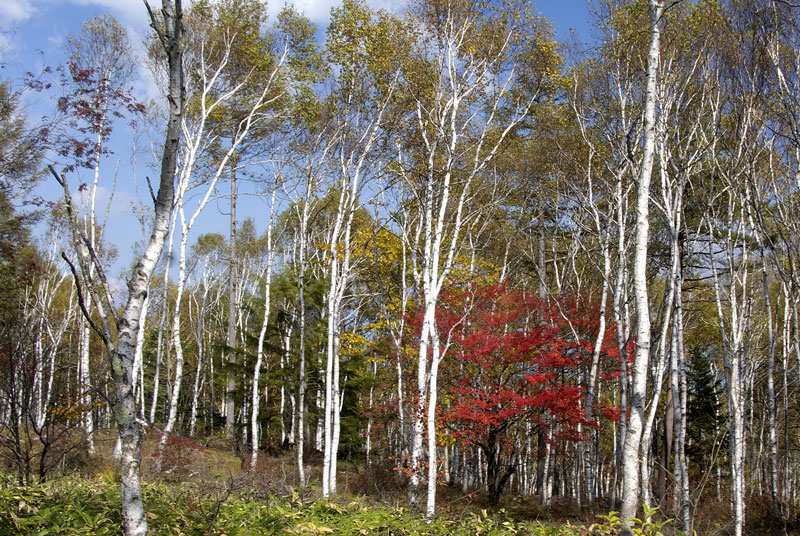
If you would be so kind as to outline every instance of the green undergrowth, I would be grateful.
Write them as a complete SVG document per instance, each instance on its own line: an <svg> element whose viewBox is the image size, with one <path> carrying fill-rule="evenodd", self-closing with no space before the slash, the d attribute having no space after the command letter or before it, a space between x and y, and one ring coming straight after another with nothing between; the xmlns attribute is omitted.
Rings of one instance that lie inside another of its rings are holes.
<svg viewBox="0 0 800 536"><path fill-rule="evenodd" d="M441 516L428 525L421 515L402 508L393 509L368 505L358 499L343 503L320 500L305 502L297 495L286 497L258 497L233 491L229 488L154 482L144 483L143 491L151 535L268 535L289 534L394 535L440 535L455 536L492 535L571 536L587 533L575 527L514 521L502 512L492 515L482 511L454 519ZM92 478L66 477L52 482L26 487L16 486L12 478L0 475L0 535L44 535L71 534L111 535L120 533L120 501L117 483L107 478Z"/></svg>

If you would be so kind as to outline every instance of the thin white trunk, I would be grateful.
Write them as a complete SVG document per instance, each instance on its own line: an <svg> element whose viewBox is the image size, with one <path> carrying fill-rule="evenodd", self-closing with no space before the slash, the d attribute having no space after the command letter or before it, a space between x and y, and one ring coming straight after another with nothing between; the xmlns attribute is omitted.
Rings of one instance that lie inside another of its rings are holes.
<svg viewBox="0 0 800 536"><path fill-rule="evenodd" d="M340 384L340 338L338 333L334 340L334 352L332 402L331 412L332 412L331 448L330 467L329 477L330 477L329 488L330 494L335 494L337 486L337 473L338 447L340 438L341 424L341 409L343 402L343 390Z"/></svg>
<svg viewBox="0 0 800 536"><path fill-rule="evenodd" d="M374 405L374 382L377 378L377 362L373 360L373 369L372 373L373 377L373 383L371 383L369 392L368 405L369 416L366 429L366 443L365 447L366 455L366 464L369 468L371 465L371 436L373 421L373 417L372 417Z"/></svg>
<svg viewBox="0 0 800 536"><path fill-rule="evenodd" d="M603 268L603 281L601 293L600 307L598 313L598 329L592 354L592 359L587 380L587 389L585 402L586 414L587 419L594 420L594 404L600 356L605 335L606 327L606 318L609 284L609 280L611 276L611 264L607 238L602 238ZM584 449L584 480L588 503L593 513L595 510L596 488L595 480L596 468L593 450L594 440L590 439L585 442ZM592 429L589 436L594 437L599 433Z"/></svg>
<svg viewBox="0 0 800 536"><path fill-rule="evenodd" d="M647 64L647 77L645 97L643 155L637 190L636 225L633 278L637 324L636 355L633 367L633 378L630 405L630 414L623 453L623 493L620 517L626 525L622 534L631 534L632 523L626 520L635 516L638 507L641 488L639 466L640 446L644 417L650 344L650 318L647 282L647 250L649 239L649 192L654 159L656 102L656 88L659 65L660 47L660 21L663 11L663 0L648 0L650 27L650 43Z"/></svg>
<svg viewBox="0 0 800 536"><path fill-rule="evenodd" d="M335 471L332 471L332 456L333 416L337 409L336 405L339 394L334 391L334 363L338 358L335 349L335 336L338 329L337 321L332 310L335 306L330 303L331 297L329 293L328 298L328 306L327 333L328 331L325 376L324 426L324 441L322 492L323 497L328 497L332 494L331 485L335 488ZM336 273L331 273L331 289L335 288ZM334 267L331 272L336 272Z"/></svg>
<svg viewBox="0 0 800 536"><path fill-rule="evenodd" d="M307 182L306 195L300 219L300 231L298 253L299 258L298 263L299 272L298 276L299 322L298 332L299 337L298 380L298 391L295 423L296 437L296 458L298 477L298 482L301 487L305 485L304 453L305 443L304 419L306 390L305 333L305 318L306 314L305 299L305 282L307 229L309 216L309 208L312 179L308 177Z"/></svg>
<svg viewBox="0 0 800 536"><path fill-rule="evenodd" d="M94 436L94 424L91 393L90 352L91 333L88 321L82 317L79 323L80 327L79 341L80 351L80 378L81 376L80 391L81 403L84 407L83 416L84 429L86 436L88 455L95 455Z"/></svg>
<svg viewBox="0 0 800 536"><path fill-rule="evenodd" d="M792 309L790 305L790 300L789 291L785 282L782 286L784 298L784 302L782 360L783 368L783 409L784 417L783 421L784 429L783 476L783 499L788 509L791 504L791 494L790 447L789 414L790 410L789 399L789 385L788 370L790 365L791 345L791 323Z"/></svg>
<svg viewBox="0 0 800 536"><path fill-rule="evenodd" d="M627 347L630 326L628 310L625 306L627 279L626 275L627 253L625 223L626 203L624 198L622 184L623 170L617 172L615 191L618 240L617 243L617 263L613 299L613 312L617 330L617 346L620 360L619 393L619 401L618 406L620 410L619 425L615 427L615 433L613 437L613 453L614 459L612 481L610 488L610 500L612 507L616 507L618 482L621 473L622 459L622 448L627 431L628 377L628 356Z"/></svg>
<svg viewBox="0 0 800 536"><path fill-rule="evenodd" d="M763 270L762 281L768 324L768 362L767 379L768 413L768 434L770 461L770 491L774 516L779 525L783 523L782 505L780 500L779 479L779 470L777 420L777 400L774 383L776 352L776 330L774 324L767 270L762 247L762 254Z"/></svg>
<svg viewBox="0 0 800 536"><path fill-rule="evenodd" d="M164 342L164 336L169 308L168 309L169 273L169 262L164 266L164 272L162 284L163 290L162 298L161 315L157 337L156 354L156 359L149 422L152 425L155 421L160 383L160 370L164 346L169 344ZM177 218L177 211L175 211L173 216L167 241L167 253L166 258L170 259L172 256L173 241Z"/></svg>
<svg viewBox="0 0 800 536"><path fill-rule="evenodd" d="M422 452L424 433L424 419L426 404L428 352L428 342L430 330L430 319L434 311L433 304L429 302L426 306L421 330L418 352L417 387L417 398L414 410L414 420L413 437L410 461L410 471L408 501L413 507L419 503L420 474L422 470Z"/></svg>
<svg viewBox="0 0 800 536"><path fill-rule="evenodd" d="M198 347L198 351L194 382L193 383L193 390L191 410L189 424L189 435L192 436L196 435L196 430L199 399L204 358L204 354L202 348Z"/></svg>
<svg viewBox="0 0 800 536"><path fill-rule="evenodd" d="M684 344L682 301L680 289L677 294L675 315L674 340L677 356L677 365L679 369L680 407L680 426L675 426L676 440L676 454L677 464L680 469L679 473L681 478L678 483L680 488L678 504L680 504L682 526L684 534L690 534L692 522L690 508L691 500L689 474L689 461L686 454L686 439L688 424L687 416L688 390L687 365ZM679 284L679 289L682 285L682 275Z"/></svg>
<svg viewBox="0 0 800 536"><path fill-rule="evenodd" d="M432 357L430 371L430 382L427 412L428 466L428 482L426 512L426 517L430 519L435 515L436 492L438 469L438 462L436 444L436 424L435 420L438 390L437 385L439 365L443 356L441 355L437 328L434 321L431 330L431 337Z"/></svg>
<svg viewBox="0 0 800 536"><path fill-rule="evenodd" d="M553 457L551 441L552 439L552 422L548 422L548 426L545 436L545 445L544 467L542 473L543 481L541 485L542 502L547 510L552 510L553 480ZM548 421L552 419L546 419Z"/></svg>
<svg viewBox="0 0 800 536"><path fill-rule="evenodd" d="M136 346L134 355L133 374L135 397L139 399L140 403L140 417L144 422L144 413L145 409L144 404L143 363L143 353L144 339L146 320L148 312L150 300L149 295L145 297L139 319L139 328L136 339Z"/></svg>
<svg viewBox="0 0 800 536"><path fill-rule="evenodd" d="M273 188L270 204L269 222L266 229L267 246L267 264L265 269L264 300L263 318L257 342L256 362L254 366L254 373L252 382L251 437L252 448L250 464L250 470L254 471L257 463L259 439L258 421L260 396L259 386L260 370L262 366L264 350L264 344L270 311L271 297L271 282L273 259L272 234L274 207L277 188Z"/></svg>

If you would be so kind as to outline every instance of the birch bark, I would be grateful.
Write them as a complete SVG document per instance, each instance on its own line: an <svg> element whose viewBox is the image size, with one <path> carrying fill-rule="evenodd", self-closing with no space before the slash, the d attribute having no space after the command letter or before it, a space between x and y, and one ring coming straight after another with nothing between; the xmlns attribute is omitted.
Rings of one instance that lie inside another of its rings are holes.
<svg viewBox="0 0 800 536"><path fill-rule="evenodd" d="M160 183L155 201L154 224L144 252L136 261L128 282L128 296L120 314L116 315L116 311L100 261L92 248L90 238L81 231L64 172L60 177L53 168L49 168L63 188L71 227L76 239L89 249L89 257L78 256L79 268L70 265L78 283L78 268L85 277L90 275L90 265L94 268L102 290L96 285L86 285L80 292L88 292L100 318L100 325L95 324L88 313L84 296L80 296L81 311L104 342L109 357L115 395L112 410L118 427L121 443L121 496L123 533L127 536L139 536L147 533L147 522L143 507L140 481L141 435L136 416L133 369L140 314L149 288L149 281L163 247L168 230L174 195L174 181L184 97L182 61L183 46L182 41L183 31L181 1L164 2L161 13L163 21L159 21L147 4L152 26L165 53L169 67L169 116L162 156ZM109 320L112 315L117 330L112 330Z"/></svg>
<svg viewBox="0 0 800 536"><path fill-rule="evenodd" d="M250 464L250 470L254 471L257 463L259 440L258 422L260 398L259 384L260 372L263 360L265 337L270 313L272 269L274 257L272 243L273 219L277 185L271 193L269 217L266 233L267 245L267 260L264 277L264 298L263 319L259 332L254 370L251 402L252 406L251 413L251 440L252 446Z"/></svg>
<svg viewBox="0 0 800 536"><path fill-rule="evenodd" d="M664 9L663 0L648 0L650 19L650 43L647 65L647 76L644 118L644 143L641 169L638 177L636 215L636 238L634 255L633 281L636 306L636 318L637 334L630 407L630 414L623 453L623 494L620 518L626 523L622 534L632 534L632 523L626 520L636 515L641 489L639 466L639 452L644 416L644 405L646 397L647 377L650 349L650 316L647 283L647 250L649 239L649 191L654 159L656 106L656 88L659 68L661 19Z"/></svg>

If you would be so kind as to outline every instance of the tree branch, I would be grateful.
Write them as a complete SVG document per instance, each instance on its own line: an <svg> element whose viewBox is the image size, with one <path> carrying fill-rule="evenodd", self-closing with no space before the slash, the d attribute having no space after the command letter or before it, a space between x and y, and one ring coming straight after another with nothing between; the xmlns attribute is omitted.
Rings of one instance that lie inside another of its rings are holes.
<svg viewBox="0 0 800 536"><path fill-rule="evenodd" d="M78 294L78 304L85 318L92 328L100 337L106 346L109 347L109 341L105 334L93 320L86 306L83 292L81 288L79 275L76 268L64 252L60 255L69 267L75 281L77 294Z"/></svg>

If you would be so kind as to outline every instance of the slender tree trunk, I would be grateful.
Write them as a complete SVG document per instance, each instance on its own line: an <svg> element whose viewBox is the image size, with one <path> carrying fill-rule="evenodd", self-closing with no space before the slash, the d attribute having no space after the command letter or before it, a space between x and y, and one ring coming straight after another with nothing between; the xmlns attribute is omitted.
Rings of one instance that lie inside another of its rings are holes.
<svg viewBox="0 0 800 536"><path fill-rule="evenodd" d="M431 328L431 318L435 311L433 303L427 302L425 308L418 352L417 388L414 415L413 439L411 452L410 465L411 474L409 481L408 501L410 505L415 506L419 504L419 493L422 453L424 433L426 401L427 396L428 346Z"/></svg>
<svg viewBox="0 0 800 536"><path fill-rule="evenodd" d="M783 350L782 354L783 374L783 409L784 417L783 422L784 428L783 477L783 499L789 511L791 507L791 489L790 482L791 478L790 463L790 448L789 413L790 409L789 402L789 386L788 371L790 364L789 360L791 352L791 311L789 292L785 282L783 286L784 299L783 334Z"/></svg>
<svg viewBox="0 0 800 536"><path fill-rule="evenodd" d="M426 508L426 517L430 520L435 514L435 504L438 469L438 464L436 444L436 425L435 421L438 390L437 386L438 376L438 370L441 359L438 331L434 321L431 327L431 334L432 360L430 369L429 390L427 413L428 465L428 484Z"/></svg>
<svg viewBox="0 0 800 536"><path fill-rule="evenodd" d="M691 501L689 475L689 463L686 452L686 438L688 426L687 408L688 400L688 385L686 357L684 350L682 300L680 289L682 285L682 273L678 283L679 287L675 317L675 338L674 342L678 358L677 363L679 371L680 405L680 429L676 430L677 442L676 451L677 463L680 468L680 495L681 519L684 534L690 534L692 522L690 507Z"/></svg>
<svg viewBox="0 0 800 536"><path fill-rule="evenodd" d="M298 411L295 396L291 389L282 383L281 388L282 404L281 408L282 444L295 445L295 424ZM281 368L289 366L291 355L291 345L293 326L291 322L287 324L285 336L283 338L283 354L281 362ZM288 395L290 409L284 417L284 400Z"/></svg>
<svg viewBox="0 0 800 536"><path fill-rule="evenodd" d="M274 188L271 195L269 219L266 232L267 244L267 263L265 271L263 320L260 328L257 345L256 359L252 384L251 415L251 439L252 447L250 465L250 470L254 471L257 463L259 439L258 421L260 396L259 383L260 371L263 362L264 344L270 311L271 299L271 281L273 260L272 231L275 199L277 189Z"/></svg>
<svg viewBox="0 0 800 536"><path fill-rule="evenodd" d="M341 411L344 394L341 387L340 374L340 339L339 330L337 327L336 336L334 340L333 379L332 398L332 406L331 410L332 416L330 467L330 478L329 489L332 494L336 493L337 483L337 475L338 447L340 439L341 423Z"/></svg>
<svg viewBox="0 0 800 536"><path fill-rule="evenodd" d="M335 339L339 328L337 319L338 307L336 303L336 288L338 272L336 268L338 264L335 259L331 259L331 290L328 296L328 317L327 322L328 330L325 375L324 429L324 444L322 490L323 497L328 497L335 491L335 471L332 466L334 465L333 440L333 430L335 415L337 411L338 394L334 383L339 379L334 377L339 368L335 364L338 360Z"/></svg>
<svg viewBox="0 0 800 536"><path fill-rule="evenodd" d="M139 415L141 420L145 421L144 383L143 378L143 372L144 368L143 355L144 340L146 320L149 308L150 299L148 293L142 306L139 321L139 330L137 334L135 355L133 369L133 374L135 385L135 396L139 399L140 407Z"/></svg>
<svg viewBox="0 0 800 536"><path fill-rule="evenodd" d="M81 318L79 323L80 329L79 339L80 355L80 396L81 402L86 409L82 412L83 418L84 429L87 439L88 451L89 455L95 455L94 436L94 425L93 412L91 400L90 350L91 334L89 324L85 318Z"/></svg>
<svg viewBox="0 0 800 536"><path fill-rule="evenodd" d="M198 338L198 351L195 375L193 386L192 402L189 425L189 435L192 436L196 435L196 431L198 408L200 393L201 381L203 369L204 355L204 351L201 338ZM200 311L198 314L202 314Z"/></svg>
<svg viewBox="0 0 800 536"><path fill-rule="evenodd" d="M768 403L770 470L770 491L774 516L777 523L782 524L783 520L782 507L780 499L779 478L780 465L778 455L777 408L777 403L774 382L776 351L776 335L772 310L766 262L762 247L762 258L763 268L762 281L768 324L768 366L767 377Z"/></svg>
<svg viewBox="0 0 800 536"><path fill-rule="evenodd" d="M606 312L608 297L608 283L611 273L610 255L608 249L607 239L602 246L603 256L603 281L601 293L600 308L598 314L599 320L598 331L595 341L589 373L587 380L586 403L586 418L594 420L594 403L600 355L606 331ZM596 512L596 499L595 484L596 466L594 462L593 451L594 440L587 440L584 446L584 479L588 504L593 514ZM600 431L591 429L590 436L595 437Z"/></svg>
<svg viewBox="0 0 800 536"><path fill-rule="evenodd" d="M553 479L553 464L554 460L553 451L551 443L552 439L552 422L548 422L547 429L544 438L544 447L545 451L543 464L541 489L542 497L542 503L548 511L552 509ZM552 421L552 419L545 419L548 421Z"/></svg>
<svg viewBox="0 0 800 536"><path fill-rule="evenodd" d="M373 422L374 396L374 383L371 382L369 391L368 406L369 416L366 429L366 442L365 446L366 462L367 467L371 467L371 435ZM377 361L372 362L373 367L372 374L373 378L373 382L377 379Z"/></svg>
<svg viewBox="0 0 800 536"><path fill-rule="evenodd" d="M304 419L306 388L305 355L305 332L306 328L305 321L306 312L305 301L305 274L306 262L305 257L307 224L308 220L308 210L307 206L310 201L307 195L303 208L300 231L298 288L299 304L298 314L299 318L299 334L298 391L295 423L296 427L296 458L299 484L302 488L305 484L304 459L305 437ZM310 194L311 182L309 177L307 194Z"/></svg>
<svg viewBox="0 0 800 536"><path fill-rule="evenodd" d="M633 277L637 324L637 346L633 372L630 413L623 455L623 497L620 516L626 524L622 534L631 534L632 523L626 521L636 515L641 489L639 466L640 445L644 416L644 408L650 347L650 319L647 283L647 250L649 239L649 190L654 158L656 99L656 87L659 63L660 41L660 21L663 11L663 2L659 0L648 0L650 16L650 43L647 65L647 77L644 120L644 147L637 191L636 222L636 236Z"/></svg>
<svg viewBox="0 0 800 536"><path fill-rule="evenodd" d="M158 404L158 398L160 383L160 370L162 358L162 352L164 352L164 333L169 309L168 304L169 278L169 263L166 263L164 269L161 315L157 337L156 358L149 422L152 425L155 421ZM176 225L177 212L175 212L167 241L167 245L168 249L166 257L171 259L174 230Z"/></svg>
<svg viewBox="0 0 800 536"><path fill-rule="evenodd" d="M236 171L236 158L232 158L231 163L230 217L229 232L230 236L229 241L228 311L226 345L225 360L228 364L229 369L226 374L225 407L226 417L225 430L226 436L230 441L235 439L235 406L236 376L232 369L237 360L234 349L236 344L237 296L236 284L237 264L237 227L236 214L237 194Z"/></svg>
<svg viewBox="0 0 800 536"><path fill-rule="evenodd" d="M618 231L618 256L613 301L613 312L617 330L617 344L620 362L619 391L619 424L615 428L613 436L613 471L611 477L610 497L611 507L616 509L618 481L621 474L622 458L622 449L627 431L628 383L628 354L627 349L629 333L629 317L623 303L625 299L626 271L627 255L625 241L625 223L622 192L622 180L620 172L617 177L616 188Z"/></svg>

